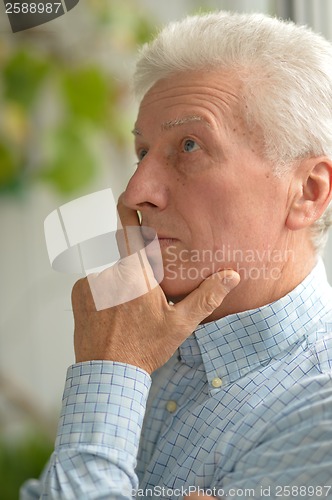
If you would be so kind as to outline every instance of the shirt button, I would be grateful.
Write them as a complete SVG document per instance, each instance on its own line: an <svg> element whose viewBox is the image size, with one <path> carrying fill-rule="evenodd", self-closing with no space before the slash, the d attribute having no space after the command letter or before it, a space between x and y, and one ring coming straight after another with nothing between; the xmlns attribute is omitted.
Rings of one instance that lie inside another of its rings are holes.
<svg viewBox="0 0 332 500"><path fill-rule="evenodd" d="M216 377L212 379L211 384L214 388L218 388L222 386L222 379L218 377Z"/></svg>
<svg viewBox="0 0 332 500"><path fill-rule="evenodd" d="M169 413L174 413L176 410L177 409L177 405L176 401L172 400L169 400L166 405L166 408Z"/></svg>

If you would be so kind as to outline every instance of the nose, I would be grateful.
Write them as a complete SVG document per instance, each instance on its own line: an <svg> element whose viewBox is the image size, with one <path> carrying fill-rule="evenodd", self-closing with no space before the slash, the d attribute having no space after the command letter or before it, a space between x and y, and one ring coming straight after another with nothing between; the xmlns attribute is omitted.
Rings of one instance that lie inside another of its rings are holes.
<svg viewBox="0 0 332 500"><path fill-rule="evenodd" d="M125 191L123 194L123 203L129 208L143 212L144 210L153 208L157 210L162 210L166 208L168 201L168 197L169 189L167 183L165 168L163 166L161 159L153 158L149 151L149 153L138 165L137 169L129 181Z"/></svg>

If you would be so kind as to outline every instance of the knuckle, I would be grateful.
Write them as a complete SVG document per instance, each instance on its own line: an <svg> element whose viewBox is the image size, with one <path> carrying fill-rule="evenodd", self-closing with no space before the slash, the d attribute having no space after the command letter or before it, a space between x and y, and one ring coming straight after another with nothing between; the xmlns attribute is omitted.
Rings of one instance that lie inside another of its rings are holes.
<svg viewBox="0 0 332 500"><path fill-rule="evenodd" d="M88 282L88 278L85 277L78 280L74 285L72 289L71 296L71 301L74 309L84 302L86 302L87 298L90 293L90 287Z"/></svg>
<svg viewBox="0 0 332 500"><path fill-rule="evenodd" d="M85 286L86 286L87 278L82 278L75 282L75 283L72 289L72 298L76 298L77 296L81 295L83 291Z"/></svg>
<svg viewBox="0 0 332 500"><path fill-rule="evenodd" d="M220 301L218 295L212 292L211 292L205 296L202 297L201 304L201 308L203 312L211 313L220 305Z"/></svg>
<svg viewBox="0 0 332 500"><path fill-rule="evenodd" d="M91 281L103 282L107 282L111 280L114 274L114 269L117 267L115 266L113 267L108 267L103 270L99 273L93 275L93 274L88 276L88 280Z"/></svg>
<svg viewBox="0 0 332 500"><path fill-rule="evenodd" d="M130 284L134 284L140 278L142 273L142 269L139 261L133 256L125 260L121 260L116 264L117 277L123 281Z"/></svg>

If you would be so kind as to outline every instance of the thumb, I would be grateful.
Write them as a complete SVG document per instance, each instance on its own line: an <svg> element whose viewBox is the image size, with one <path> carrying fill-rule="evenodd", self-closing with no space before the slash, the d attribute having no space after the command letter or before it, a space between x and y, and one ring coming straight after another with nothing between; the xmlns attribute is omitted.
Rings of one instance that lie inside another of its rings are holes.
<svg viewBox="0 0 332 500"><path fill-rule="evenodd" d="M188 319L192 322L192 328L195 329L197 325L207 317L212 314L215 309L220 306L224 299L230 291L238 285L240 281L240 277L238 273L232 270L225 270L213 274L201 283L199 287L192 292L183 300L177 304L175 306L179 314Z"/></svg>

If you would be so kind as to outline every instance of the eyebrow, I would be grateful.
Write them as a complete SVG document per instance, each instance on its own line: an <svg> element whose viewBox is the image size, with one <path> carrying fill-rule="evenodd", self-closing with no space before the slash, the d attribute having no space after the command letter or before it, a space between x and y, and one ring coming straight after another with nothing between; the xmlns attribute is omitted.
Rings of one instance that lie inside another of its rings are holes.
<svg viewBox="0 0 332 500"><path fill-rule="evenodd" d="M163 130L167 130L180 126L188 124L186 123L198 122L202 122L210 127L210 124L206 119L199 115L189 115L191 116L186 116L182 118L178 118L170 121L165 122L161 125L161 129Z"/></svg>
<svg viewBox="0 0 332 500"><path fill-rule="evenodd" d="M196 122L201 122L209 127L210 127L210 124L206 119L199 115L191 115L180 118L177 118L173 120L168 121L161 124L161 129L162 131L185 125L189 123ZM142 135L141 131L137 128L135 127L132 131L132 132L135 136L139 136Z"/></svg>

